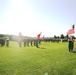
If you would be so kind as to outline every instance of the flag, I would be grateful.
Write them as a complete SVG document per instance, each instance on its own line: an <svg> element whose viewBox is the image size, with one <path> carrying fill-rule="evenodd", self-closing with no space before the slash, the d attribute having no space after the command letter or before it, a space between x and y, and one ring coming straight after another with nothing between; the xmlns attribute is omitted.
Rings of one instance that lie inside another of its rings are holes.
<svg viewBox="0 0 76 75"><path fill-rule="evenodd" d="M36 36L38 37L36 38L40 39L40 36L42 32Z"/></svg>
<svg viewBox="0 0 76 75"><path fill-rule="evenodd" d="M74 29L74 25L72 25L72 28L68 30L67 35L70 34L71 34L75 33Z"/></svg>

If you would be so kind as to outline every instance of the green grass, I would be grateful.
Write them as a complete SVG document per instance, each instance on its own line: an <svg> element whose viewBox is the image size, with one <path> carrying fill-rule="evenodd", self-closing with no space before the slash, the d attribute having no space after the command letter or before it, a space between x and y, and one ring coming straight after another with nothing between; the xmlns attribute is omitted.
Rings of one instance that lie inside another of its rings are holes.
<svg viewBox="0 0 76 75"><path fill-rule="evenodd" d="M28 47L24 47L22 46L21 48L19 47L17 42L10 42L10 46L9 47L3 46L5 47L0 47L0 75L46 75L44 74L53 75L76 75L76 47L74 47L74 51L73 52L69 52L68 49L68 43L61 43L63 42L58 43L44 42L41 43L40 48L36 48L35 46L31 47L32 46ZM76 46L76 43L75 44Z"/></svg>

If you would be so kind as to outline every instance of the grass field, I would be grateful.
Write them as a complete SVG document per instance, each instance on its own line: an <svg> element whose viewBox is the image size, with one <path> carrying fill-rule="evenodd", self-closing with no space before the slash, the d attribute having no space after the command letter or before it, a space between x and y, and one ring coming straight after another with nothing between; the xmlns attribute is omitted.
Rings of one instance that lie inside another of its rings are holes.
<svg viewBox="0 0 76 75"><path fill-rule="evenodd" d="M32 46L28 47L23 47L23 46L20 48L17 43L18 42L10 42L10 46L9 47L3 46L5 47L0 47L0 75L76 75L76 47L75 45L74 50L73 52L69 52L68 49L68 43L61 43L63 42L58 43L44 42L41 43L40 48L36 48L35 46L31 47ZM76 46L76 43L75 44Z"/></svg>

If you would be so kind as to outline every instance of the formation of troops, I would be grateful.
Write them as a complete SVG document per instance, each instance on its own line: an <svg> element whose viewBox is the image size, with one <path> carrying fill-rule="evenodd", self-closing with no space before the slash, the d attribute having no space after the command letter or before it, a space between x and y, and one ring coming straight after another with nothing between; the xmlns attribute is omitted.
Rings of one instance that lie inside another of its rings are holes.
<svg viewBox="0 0 76 75"><path fill-rule="evenodd" d="M28 47L31 46L37 46L35 47L39 48L39 45L41 42L40 36L41 34L38 35L38 38L31 39L27 38L28 39L24 38L23 38L22 34L20 33L22 32L20 32L17 38L16 42L18 43L19 47L22 47L23 44L25 48L27 45ZM1 37L0 40L0 45L2 48L5 44L8 48L9 44L9 40L10 42L9 37L4 37L6 38Z"/></svg>
<svg viewBox="0 0 76 75"><path fill-rule="evenodd" d="M41 42L40 37L41 33L37 35L37 38L33 39L25 39L27 38L22 39L22 35L20 31L18 38L18 43L21 48L22 44L23 41L24 44L24 48L26 46L30 46L28 45L33 46L33 45L36 46L38 48L40 47L38 46Z"/></svg>
<svg viewBox="0 0 76 75"><path fill-rule="evenodd" d="M21 33L19 33L17 40L19 47L23 47L22 46L23 43L24 47L29 46L27 47L32 46L37 46L35 47L39 48L39 44L41 44L42 39L40 39L40 37L41 33L37 35L37 38L32 39L30 39L26 38L28 39L24 38L23 37ZM4 47L2 46L6 45L8 48L9 44L9 40L10 42L9 37L3 38L1 36L0 41L0 46ZM68 49L69 51L73 51L74 45L74 40L71 36L68 41ZM54 41L59 42L61 40L57 39L58 40L54 39L56 40L52 39L51 42L56 42ZM49 38L48 41L50 41ZM46 41L46 40L45 39L45 41ZM64 41L63 40L63 42L64 42Z"/></svg>
<svg viewBox="0 0 76 75"><path fill-rule="evenodd" d="M47 42L51 42L49 41L53 42L57 42L57 43L61 41L57 39L44 38L44 39L31 38L29 38L23 37L25 38L19 37L18 37L14 39L11 40L13 41L16 41L21 48L22 44L24 47L29 46L27 47L32 46L36 46L38 49L39 45L39 43L40 45L42 41ZM4 38L0 37L0 46L5 46L3 45L9 46L9 41L12 41L10 40L12 39L6 38ZM16 39L17 40L15 40L15 39Z"/></svg>
<svg viewBox="0 0 76 75"><path fill-rule="evenodd" d="M32 46L37 46L35 47L39 48L39 44L41 43L41 40L33 39L25 39L21 41L20 40L17 42L20 48L21 46L22 48L22 44L24 47L29 46L27 47ZM2 48L5 44L8 48L9 44L9 41L11 40L7 39L0 39L0 45Z"/></svg>

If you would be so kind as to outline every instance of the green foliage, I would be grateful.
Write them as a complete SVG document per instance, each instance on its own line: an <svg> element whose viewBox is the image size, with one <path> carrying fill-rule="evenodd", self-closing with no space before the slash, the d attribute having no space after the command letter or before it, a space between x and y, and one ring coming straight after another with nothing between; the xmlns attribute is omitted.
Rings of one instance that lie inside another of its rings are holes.
<svg viewBox="0 0 76 75"><path fill-rule="evenodd" d="M76 50L75 52L76 47L75 47L73 52L69 52L68 49L68 44L67 42L65 43L60 42L60 43L43 42L41 43L40 48L36 48L35 46L31 47L32 46L28 47L19 47L17 42L10 42L10 46L9 47L3 46L5 47L0 47L0 75L46 75L44 74L53 75L76 75ZM75 44L76 46L76 43Z"/></svg>
<svg viewBox="0 0 76 75"><path fill-rule="evenodd" d="M5 35L1 34L0 33L0 37L3 37Z"/></svg>

